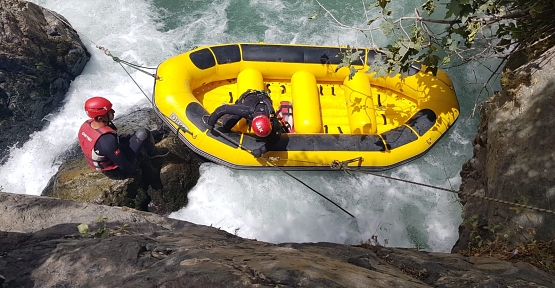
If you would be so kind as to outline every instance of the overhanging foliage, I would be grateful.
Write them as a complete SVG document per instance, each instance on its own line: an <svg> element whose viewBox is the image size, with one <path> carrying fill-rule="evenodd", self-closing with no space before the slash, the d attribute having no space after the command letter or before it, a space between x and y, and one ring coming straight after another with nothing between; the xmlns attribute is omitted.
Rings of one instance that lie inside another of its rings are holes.
<svg viewBox="0 0 555 288"><path fill-rule="evenodd" d="M398 17L388 6L392 0L378 0L366 7L371 10L378 9L377 17L367 20L368 27L362 28L350 27L339 22L326 10L340 26L356 29L365 34L370 40L373 33L381 33L394 41L386 47L377 47L371 39L370 48L383 53L384 57L377 57L368 72L375 73L375 77L400 74L407 75L413 62L417 61L426 66L428 70L435 73L438 67L450 63L455 56L462 63L482 58L500 58L504 60L512 53L524 51L533 57L544 51L555 43L555 21L551 20L555 12L555 6L552 0L453 0L449 2L441 2L437 0L427 0L412 16ZM341 55L348 56L344 61L349 61L352 55ZM437 16L439 10L444 11L443 15ZM325 8L316 0L320 7ZM342 64L339 68L349 65Z"/></svg>

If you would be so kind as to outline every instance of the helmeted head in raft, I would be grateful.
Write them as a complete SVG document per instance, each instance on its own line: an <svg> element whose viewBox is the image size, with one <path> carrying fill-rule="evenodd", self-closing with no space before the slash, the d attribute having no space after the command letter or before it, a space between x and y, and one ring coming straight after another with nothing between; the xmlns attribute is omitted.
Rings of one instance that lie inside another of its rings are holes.
<svg viewBox="0 0 555 288"><path fill-rule="evenodd" d="M271 133L272 127L270 119L266 115L262 114L259 114L253 118L251 126L252 130L259 137L266 137Z"/></svg>

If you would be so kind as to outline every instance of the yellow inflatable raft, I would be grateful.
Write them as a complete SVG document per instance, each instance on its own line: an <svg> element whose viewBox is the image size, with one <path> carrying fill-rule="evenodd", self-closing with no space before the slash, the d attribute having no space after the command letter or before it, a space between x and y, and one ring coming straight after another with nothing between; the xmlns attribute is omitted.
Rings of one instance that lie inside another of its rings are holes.
<svg viewBox="0 0 555 288"><path fill-rule="evenodd" d="M354 64L359 71L349 80L349 68L336 69L341 60L335 56L345 48L301 45L280 45L246 43L199 47L171 58L160 64L157 70L153 99L156 112L178 135L181 140L196 153L214 162L238 169L254 169L269 168L276 165L288 170L325 170L346 167L377 171L392 168L422 155L431 148L456 120L459 114L459 106L451 80L445 72L439 70L437 76L422 72L419 65L414 65L409 76L402 79L398 76L374 78L365 72L375 56L374 51L362 49L364 59ZM284 111L285 107L292 115L282 115L293 127L295 133L283 133L278 145L258 159L251 155L250 151L261 146L262 142L249 132L244 121L240 121L230 133L214 133L206 128L203 119L221 105L233 104L241 94L249 89L266 90L272 99L276 111Z"/></svg>

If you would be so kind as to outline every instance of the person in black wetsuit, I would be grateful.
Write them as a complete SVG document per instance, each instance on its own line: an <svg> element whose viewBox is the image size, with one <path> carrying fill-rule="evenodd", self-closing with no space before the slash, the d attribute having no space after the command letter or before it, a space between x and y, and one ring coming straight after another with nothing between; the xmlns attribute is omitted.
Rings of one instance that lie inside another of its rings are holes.
<svg viewBox="0 0 555 288"><path fill-rule="evenodd" d="M229 116L225 118L220 132L229 132L233 126L235 126L240 119L245 118L249 124L253 132L265 142L261 147L251 151L253 155L257 158L268 151L273 145L279 141L283 129L281 124L277 118L270 98L265 91L255 90L248 90L241 95L234 105L224 105L217 108L210 116L206 122L207 127L212 130L217 121L225 115Z"/></svg>
<svg viewBox="0 0 555 288"><path fill-rule="evenodd" d="M102 97L92 97L85 102L85 110L90 119L84 122L81 126L78 136L79 142L85 157L93 169L104 172L122 172L127 175L134 176L140 174L140 169L135 161L139 153L144 151L147 156L151 158L159 157L167 155L169 151L167 148L155 147L154 133L162 133L158 131L150 131L144 128L138 129L134 134L130 135L126 134L118 135L116 131L117 129L112 122L115 112L112 108L112 103L108 100Z"/></svg>

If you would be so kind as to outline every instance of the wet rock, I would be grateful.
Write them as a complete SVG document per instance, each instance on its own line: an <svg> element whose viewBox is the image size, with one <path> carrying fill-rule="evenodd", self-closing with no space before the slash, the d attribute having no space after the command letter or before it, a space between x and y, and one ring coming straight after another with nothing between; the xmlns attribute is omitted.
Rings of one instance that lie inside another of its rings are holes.
<svg viewBox="0 0 555 288"><path fill-rule="evenodd" d="M71 81L82 72L90 56L75 30L71 27L63 16L35 4L21 0L1 0L0 5L0 43L2 48L0 52L0 131L0 163L7 153L7 148L15 144L21 145L27 140L32 132L39 130L48 122L43 121L44 117L58 109L68 90Z"/></svg>

